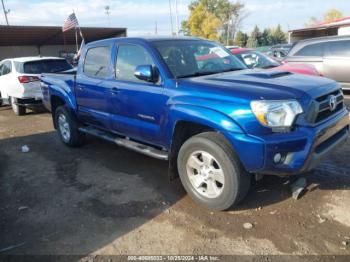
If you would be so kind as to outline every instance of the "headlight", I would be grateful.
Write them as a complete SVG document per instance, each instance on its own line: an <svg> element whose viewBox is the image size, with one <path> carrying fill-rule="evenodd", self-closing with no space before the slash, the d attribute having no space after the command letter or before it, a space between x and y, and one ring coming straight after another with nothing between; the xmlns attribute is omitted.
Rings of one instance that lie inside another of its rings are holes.
<svg viewBox="0 0 350 262"><path fill-rule="evenodd" d="M274 101L263 100L259 101L251 101L251 108L256 117L261 124L268 127L275 128L286 128L291 127L297 115L303 112L301 105L295 100L286 100Z"/></svg>

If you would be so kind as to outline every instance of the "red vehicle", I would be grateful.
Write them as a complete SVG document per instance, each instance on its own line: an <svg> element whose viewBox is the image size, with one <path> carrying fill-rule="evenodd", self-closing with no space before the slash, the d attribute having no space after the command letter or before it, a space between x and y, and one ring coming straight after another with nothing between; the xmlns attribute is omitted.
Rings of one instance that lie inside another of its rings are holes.
<svg viewBox="0 0 350 262"><path fill-rule="evenodd" d="M309 65L303 64L295 64L281 63L260 52L251 49L245 48L241 48L239 49L230 49L231 52L241 61L249 68L253 69L254 68L270 69L277 70L281 70L296 73L308 75L321 76L321 74L317 71L315 67Z"/></svg>

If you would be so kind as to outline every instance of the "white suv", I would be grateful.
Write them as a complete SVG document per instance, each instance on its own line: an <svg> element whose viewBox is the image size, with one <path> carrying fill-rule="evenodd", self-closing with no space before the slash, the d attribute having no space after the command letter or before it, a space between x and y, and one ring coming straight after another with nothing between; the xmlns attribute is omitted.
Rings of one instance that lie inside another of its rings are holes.
<svg viewBox="0 0 350 262"><path fill-rule="evenodd" d="M53 73L66 71L72 69L72 67L65 59L54 57L25 57L21 58L6 59L0 62L0 105L5 104L11 104L16 115L24 115L27 107L32 108L36 106L40 106L42 103L42 95L39 77L41 73Z"/></svg>

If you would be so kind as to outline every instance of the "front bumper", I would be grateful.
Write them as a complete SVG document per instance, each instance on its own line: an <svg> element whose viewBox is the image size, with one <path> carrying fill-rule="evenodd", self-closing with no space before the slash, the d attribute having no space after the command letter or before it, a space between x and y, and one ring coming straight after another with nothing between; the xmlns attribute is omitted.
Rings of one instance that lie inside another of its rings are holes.
<svg viewBox="0 0 350 262"><path fill-rule="evenodd" d="M349 116L348 111L344 110L326 122L315 127L299 127L291 133L277 133L269 135L256 137L244 134L237 134L229 133L225 134L231 143L247 171L254 173L271 174L280 176L298 174L306 172L314 168L327 156L346 141L349 135ZM284 156L284 161L277 163L274 162L274 156L278 153Z"/></svg>

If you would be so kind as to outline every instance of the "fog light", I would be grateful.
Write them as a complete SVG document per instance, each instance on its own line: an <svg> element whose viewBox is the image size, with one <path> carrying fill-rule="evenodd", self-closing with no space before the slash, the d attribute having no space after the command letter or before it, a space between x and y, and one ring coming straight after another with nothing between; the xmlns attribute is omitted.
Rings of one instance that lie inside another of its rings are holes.
<svg viewBox="0 0 350 262"><path fill-rule="evenodd" d="M273 159L275 164L281 163L280 162L282 159L282 155L279 153L278 153L274 155L274 159Z"/></svg>

